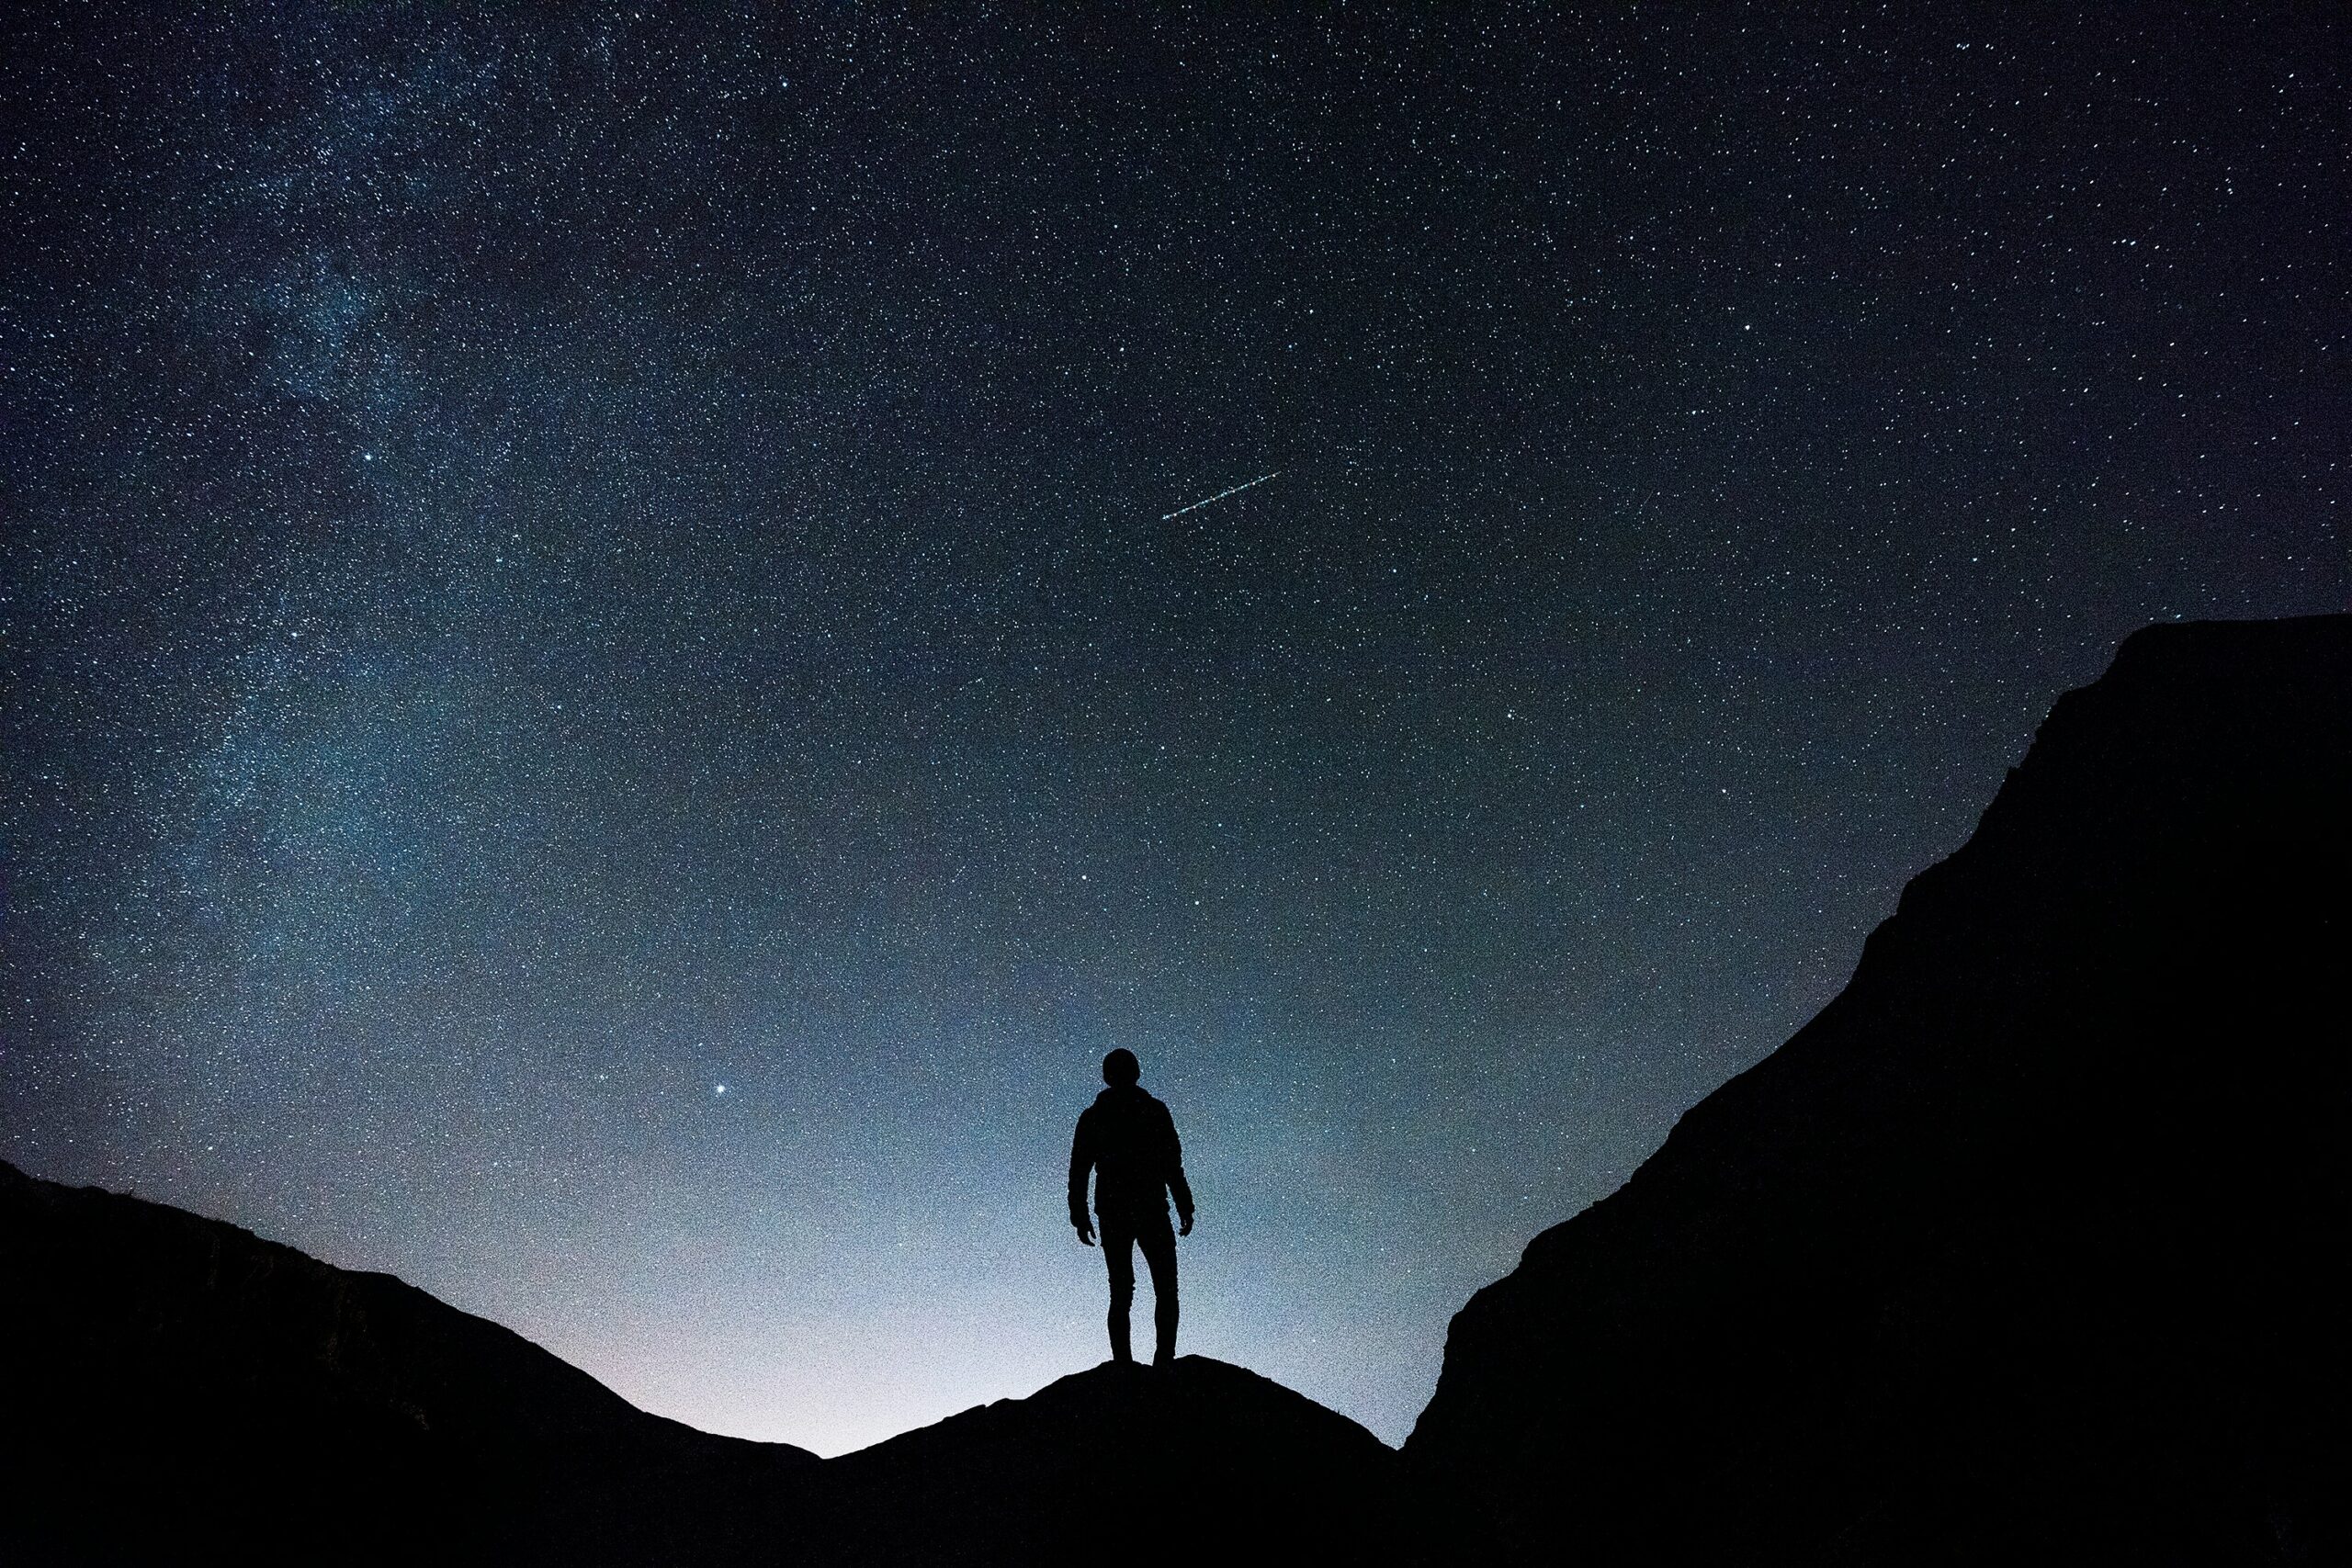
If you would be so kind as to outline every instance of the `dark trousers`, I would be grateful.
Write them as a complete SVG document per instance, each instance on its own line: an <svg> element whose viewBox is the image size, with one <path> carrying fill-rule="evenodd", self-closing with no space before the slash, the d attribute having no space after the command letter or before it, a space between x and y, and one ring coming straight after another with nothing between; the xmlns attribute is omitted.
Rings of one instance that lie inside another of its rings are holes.
<svg viewBox="0 0 2352 1568"><path fill-rule="evenodd" d="M1129 1324L1136 1281L1131 1247L1140 1247L1148 1268L1155 1299L1156 1361L1173 1359L1179 1312L1175 1237L1167 1213L1137 1216L1098 1215L1101 1242L1109 1273L1110 1303L1107 1323L1114 1359L1124 1362L1131 1359Z"/></svg>

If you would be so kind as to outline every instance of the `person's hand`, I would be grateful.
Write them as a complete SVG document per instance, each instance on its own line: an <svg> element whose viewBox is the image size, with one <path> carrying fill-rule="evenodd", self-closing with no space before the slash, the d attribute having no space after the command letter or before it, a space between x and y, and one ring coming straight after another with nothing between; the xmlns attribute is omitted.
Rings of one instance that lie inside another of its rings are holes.
<svg viewBox="0 0 2352 1568"><path fill-rule="evenodd" d="M1180 1225L1178 1233L1181 1235L1188 1235L1192 1233L1193 1226L1193 1217L1192 1213L1187 1213L1180 1216Z"/></svg>
<svg viewBox="0 0 2352 1568"><path fill-rule="evenodd" d="M1090 1222L1082 1218L1075 1222L1075 1229L1081 1244L1090 1247L1095 1246L1095 1237Z"/></svg>

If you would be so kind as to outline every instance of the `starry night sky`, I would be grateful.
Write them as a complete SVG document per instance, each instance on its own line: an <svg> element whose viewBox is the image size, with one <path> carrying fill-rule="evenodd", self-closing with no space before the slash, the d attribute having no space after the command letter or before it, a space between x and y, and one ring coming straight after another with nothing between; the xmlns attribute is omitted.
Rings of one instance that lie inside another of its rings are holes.
<svg viewBox="0 0 2352 1568"><path fill-rule="evenodd" d="M1099 1359L1102 1265L1066 1228L1061 1163L1107 1048L1132 1047L1183 1130L1202 1223L1184 1248L1185 1348L1245 1363L1400 1438L1435 1381L1447 1316L1539 1231L1613 1189L1699 1096L1762 1055L1833 994L1905 877L1960 841L2050 702L2146 621L2343 609L2352 344L2352 32L2340 7L1809 11L1674 6L1585 20L1514 9L1428 19L933 14L257 6L29 7L0 24L0 525L5 525L5 905L0 907L0 1154L39 1176L134 1189L421 1287L515 1327L664 1415L834 1453Z"/></svg>

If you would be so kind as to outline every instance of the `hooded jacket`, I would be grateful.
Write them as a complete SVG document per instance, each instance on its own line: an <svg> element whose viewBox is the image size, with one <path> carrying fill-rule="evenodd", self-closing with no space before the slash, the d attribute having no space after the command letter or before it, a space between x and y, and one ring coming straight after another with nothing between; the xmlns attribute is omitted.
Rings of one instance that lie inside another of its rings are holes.
<svg viewBox="0 0 2352 1568"><path fill-rule="evenodd" d="M1167 1107L1137 1085L1106 1087L1079 1119L1071 1150L1068 1194L1072 1225L1085 1225L1088 1173L1095 1174L1094 1212L1108 1221L1130 1223L1166 1216L1169 1193L1172 1192L1179 1215L1189 1222L1194 1204L1182 1165L1181 1143Z"/></svg>

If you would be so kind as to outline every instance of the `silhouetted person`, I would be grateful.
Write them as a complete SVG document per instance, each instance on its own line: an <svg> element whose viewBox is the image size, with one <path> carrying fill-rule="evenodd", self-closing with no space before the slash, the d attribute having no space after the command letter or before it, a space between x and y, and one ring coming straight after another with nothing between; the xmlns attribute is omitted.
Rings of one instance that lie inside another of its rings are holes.
<svg viewBox="0 0 2352 1568"><path fill-rule="evenodd" d="M1125 1048L1112 1051L1102 1065L1107 1087L1080 1116L1073 1140L1068 1190L1070 1220L1083 1245L1095 1244L1086 1208L1088 1176L1095 1174L1094 1214L1099 1219L1112 1295L1107 1321L1114 1360L1131 1362L1129 1323L1135 1281L1131 1247L1140 1246L1148 1263L1155 1297L1156 1365L1172 1361L1179 1314L1175 1235L1191 1234L1194 1202L1183 1172L1180 1141L1168 1108L1139 1087L1138 1059ZM1172 1191L1181 1225L1171 1235L1167 1200Z"/></svg>

